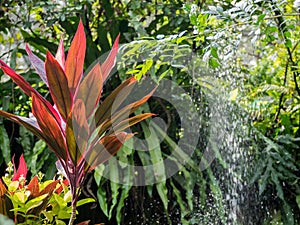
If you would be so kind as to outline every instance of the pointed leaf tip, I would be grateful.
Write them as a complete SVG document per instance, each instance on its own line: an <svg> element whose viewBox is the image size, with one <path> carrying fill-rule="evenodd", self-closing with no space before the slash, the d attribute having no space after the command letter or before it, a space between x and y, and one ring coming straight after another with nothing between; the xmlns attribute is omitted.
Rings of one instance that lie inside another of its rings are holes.
<svg viewBox="0 0 300 225"><path fill-rule="evenodd" d="M68 81L69 88L72 95L74 95L75 91L76 91L83 74L84 61L86 48L86 38L82 21L80 19L79 24L77 30L70 47L69 50L66 61L65 68L66 73Z"/></svg>
<svg viewBox="0 0 300 225"><path fill-rule="evenodd" d="M64 47L63 38L61 38L60 41L57 51L55 58L56 58L56 59L59 63L63 70L65 70L65 56Z"/></svg>
<svg viewBox="0 0 300 225"><path fill-rule="evenodd" d="M36 92L34 88L32 88L30 84L20 75L18 74L11 68L0 59L0 67L3 71L5 73L9 76L10 76L13 81L17 84L26 95L31 96L31 92Z"/></svg>
<svg viewBox="0 0 300 225"><path fill-rule="evenodd" d="M117 53L118 53L118 47L120 35L120 33L115 40L112 48L107 58L102 65L101 68L103 76L103 80L104 82L107 78L109 74L115 65Z"/></svg>
<svg viewBox="0 0 300 225"><path fill-rule="evenodd" d="M21 156L20 156L18 169L16 169L16 165L14 160L15 154L12 159L12 160L14 167L14 175L12 179L12 181L17 181L22 175L26 180L26 176L28 171L26 163L24 157L23 153Z"/></svg>
<svg viewBox="0 0 300 225"><path fill-rule="evenodd" d="M48 83L45 70L44 61L42 60L34 54L32 52L28 44L26 43L25 49L28 55L28 57L32 65L35 69L37 73L46 85L48 86Z"/></svg>

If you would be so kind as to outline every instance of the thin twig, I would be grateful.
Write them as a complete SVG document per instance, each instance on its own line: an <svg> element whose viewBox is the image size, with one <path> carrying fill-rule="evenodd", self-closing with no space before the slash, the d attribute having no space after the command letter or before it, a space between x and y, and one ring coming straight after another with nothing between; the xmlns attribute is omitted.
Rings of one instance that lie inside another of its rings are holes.
<svg viewBox="0 0 300 225"><path fill-rule="evenodd" d="M284 95L284 93L281 93L279 100L278 107L278 109L276 113L274 121L277 122L278 118L280 114L280 110L283 108L282 103ZM288 60L286 63L285 69L284 80L282 85L285 86L286 84L287 76L288 72L288 68L289 62Z"/></svg>

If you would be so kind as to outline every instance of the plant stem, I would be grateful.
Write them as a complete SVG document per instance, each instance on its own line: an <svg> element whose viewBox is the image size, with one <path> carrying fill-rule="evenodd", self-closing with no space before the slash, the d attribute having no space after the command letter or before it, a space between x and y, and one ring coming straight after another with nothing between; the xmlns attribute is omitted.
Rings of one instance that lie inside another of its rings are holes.
<svg viewBox="0 0 300 225"><path fill-rule="evenodd" d="M72 209L71 215L68 225L73 225L74 222L76 218L76 212L77 196L77 192L76 187L71 188L73 187L70 188L73 189L72 192L72 201L71 205Z"/></svg>

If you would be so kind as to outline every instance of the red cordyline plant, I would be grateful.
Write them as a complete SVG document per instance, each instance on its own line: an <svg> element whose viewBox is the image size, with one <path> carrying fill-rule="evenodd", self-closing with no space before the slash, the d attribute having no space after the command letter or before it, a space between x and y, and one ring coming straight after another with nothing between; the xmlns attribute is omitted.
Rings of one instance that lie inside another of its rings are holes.
<svg viewBox="0 0 300 225"><path fill-rule="evenodd" d="M20 124L45 141L58 158L57 167L65 175L69 182L72 193L72 214L68 224L73 224L76 214L76 204L80 188L87 173L91 171L97 166L107 160L119 150L125 140L133 136L135 134L123 132L125 129L153 115L149 113L129 117L135 110L149 99L154 90L137 101L124 106L124 101L129 95L136 82L134 77L129 78L113 91L103 102L99 103L104 82L114 66L118 49L118 36L109 55L101 66L98 62L83 78L83 72L86 44L86 39L81 19L65 60L64 46L61 39L55 58L51 53L47 51L45 63L32 53L27 45L26 50L30 60L39 75L49 88L54 105L49 102L38 92L21 76L0 60L0 67L20 88L26 94L32 98L32 111L33 117L27 118L8 113L0 110L0 115Z"/></svg>

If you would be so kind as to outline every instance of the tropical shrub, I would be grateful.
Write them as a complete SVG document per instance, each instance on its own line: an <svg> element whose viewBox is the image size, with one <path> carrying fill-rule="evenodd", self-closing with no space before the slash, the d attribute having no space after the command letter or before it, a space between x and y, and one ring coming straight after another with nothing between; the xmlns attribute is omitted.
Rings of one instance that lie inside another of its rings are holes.
<svg viewBox="0 0 300 225"><path fill-rule="evenodd" d="M68 52L66 60L62 39L55 57L48 51L45 63L32 53L28 45L26 48L29 58L40 77L49 88L50 93L54 106L26 81L1 60L0 67L20 88L25 94L32 98L32 112L33 116L28 118L11 114L1 110L0 115L22 125L48 144L49 148L54 152L58 159L56 163L58 169L69 181L72 199L72 211L69 224L73 224L76 213L76 206L79 192L86 174L108 159L118 151L125 140L130 138L135 134L123 132L125 129L153 115L150 113L146 113L127 118L128 116L149 99L154 90L139 100L127 105L122 104L136 83L134 77L129 78L117 88L99 105L102 92L103 84L113 67L118 48L118 37L113 48L105 62L101 66L98 62L83 78L83 69L86 46L86 41L83 24L80 19L77 31ZM119 97L116 104L116 97Z"/></svg>

